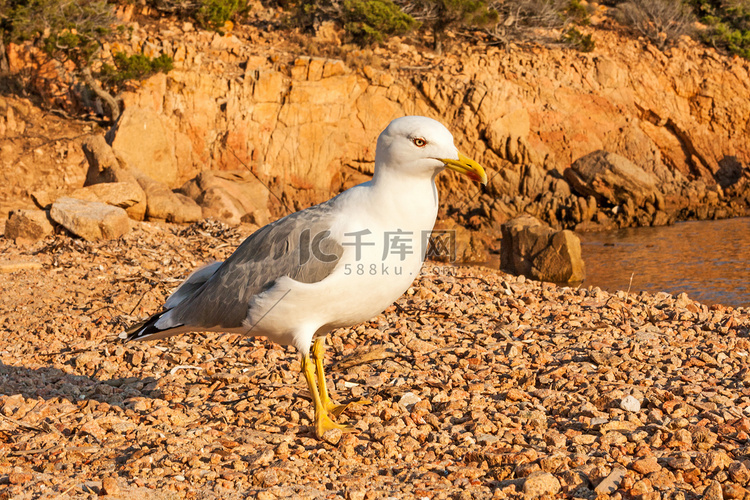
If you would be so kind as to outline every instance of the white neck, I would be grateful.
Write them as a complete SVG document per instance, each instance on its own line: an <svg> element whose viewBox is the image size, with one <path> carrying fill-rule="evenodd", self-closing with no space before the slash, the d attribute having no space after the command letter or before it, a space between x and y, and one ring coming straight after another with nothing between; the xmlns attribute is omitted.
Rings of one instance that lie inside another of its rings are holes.
<svg viewBox="0 0 750 500"><path fill-rule="evenodd" d="M399 170L384 168L376 168L371 184L372 188L372 200L377 206L381 213L392 220L407 220L417 227L409 228L415 230L432 230L437 214L439 201L437 189L434 180L439 170L430 177L423 175L412 175Z"/></svg>

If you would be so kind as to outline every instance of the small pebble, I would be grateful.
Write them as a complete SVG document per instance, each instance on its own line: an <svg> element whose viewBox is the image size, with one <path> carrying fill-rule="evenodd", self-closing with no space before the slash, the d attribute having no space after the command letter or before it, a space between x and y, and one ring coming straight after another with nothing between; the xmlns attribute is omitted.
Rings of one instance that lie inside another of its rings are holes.
<svg viewBox="0 0 750 500"><path fill-rule="evenodd" d="M523 484L523 491L525 495L532 498L539 497L543 495L556 495L561 489L560 481L555 476L550 473L539 471L535 471L526 477Z"/></svg>
<svg viewBox="0 0 750 500"><path fill-rule="evenodd" d="M621 400L620 404L620 408L626 411L633 413L637 413L641 410L641 405L640 401L631 395L629 395Z"/></svg>
<svg viewBox="0 0 750 500"><path fill-rule="evenodd" d="M399 404L408 410L411 410L415 404L419 403L423 399L412 392L405 392L399 400Z"/></svg>
<svg viewBox="0 0 750 500"><path fill-rule="evenodd" d="M102 488L101 493L104 495L117 496L121 494L121 490L119 486L116 478L111 476L107 476L101 479L102 484Z"/></svg>

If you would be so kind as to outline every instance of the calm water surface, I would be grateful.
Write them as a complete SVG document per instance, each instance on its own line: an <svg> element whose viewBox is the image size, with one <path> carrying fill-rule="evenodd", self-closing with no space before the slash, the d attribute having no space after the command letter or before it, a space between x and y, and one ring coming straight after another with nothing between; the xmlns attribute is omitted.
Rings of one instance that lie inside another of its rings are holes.
<svg viewBox="0 0 750 500"><path fill-rule="evenodd" d="M690 298L706 304L720 303L725 305L750 307L750 217L715 221L682 222L672 226L652 228L632 228L602 233L580 233L587 277L583 286L597 286L606 291L626 290L630 287L631 292L646 291L653 292L664 291L675 295L685 291Z"/></svg>

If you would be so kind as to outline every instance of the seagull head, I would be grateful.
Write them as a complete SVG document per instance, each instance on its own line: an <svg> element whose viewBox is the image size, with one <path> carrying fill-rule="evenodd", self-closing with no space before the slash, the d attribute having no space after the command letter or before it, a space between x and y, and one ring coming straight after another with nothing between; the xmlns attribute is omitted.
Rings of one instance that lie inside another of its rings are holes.
<svg viewBox="0 0 750 500"><path fill-rule="evenodd" d="M481 165L459 152L455 146L453 137L446 127L436 120L421 116L406 116L392 121L378 137L375 164L376 176L379 170L390 170L397 169L403 173L431 178L446 167L463 174L476 181L487 184L487 176Z"/></svg>

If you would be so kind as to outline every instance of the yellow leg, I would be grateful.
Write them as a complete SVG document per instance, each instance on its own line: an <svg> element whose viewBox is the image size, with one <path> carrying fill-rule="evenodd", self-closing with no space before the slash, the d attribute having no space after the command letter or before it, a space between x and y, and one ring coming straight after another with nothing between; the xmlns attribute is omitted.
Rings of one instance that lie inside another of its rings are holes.
<svg viewBox="0 0 750 500"><path fill-rule="evenodd" d="M302 371L308 385L308 388L313 399L314 407L314 411L315 429L316 435L320 438L329 430L337 428L345 432L351 432L356 430L353 426L337 424L330 419L328 412L322 401L316 385L313 365L309 355L305 355L302 359Z"/></svg>
<svg viewBox="0 0 750 500"><path fill-rule="evenodd" d="M330 397L327 388L324 369L323 366L325 346L325 337L318 337L314 342L312 348L312 356L315 363L317 379L320 395L321 402L327 411L333 415L338 416L352 404L370 404L370 400L365 400L339 405L333 402Z"/></svg>

